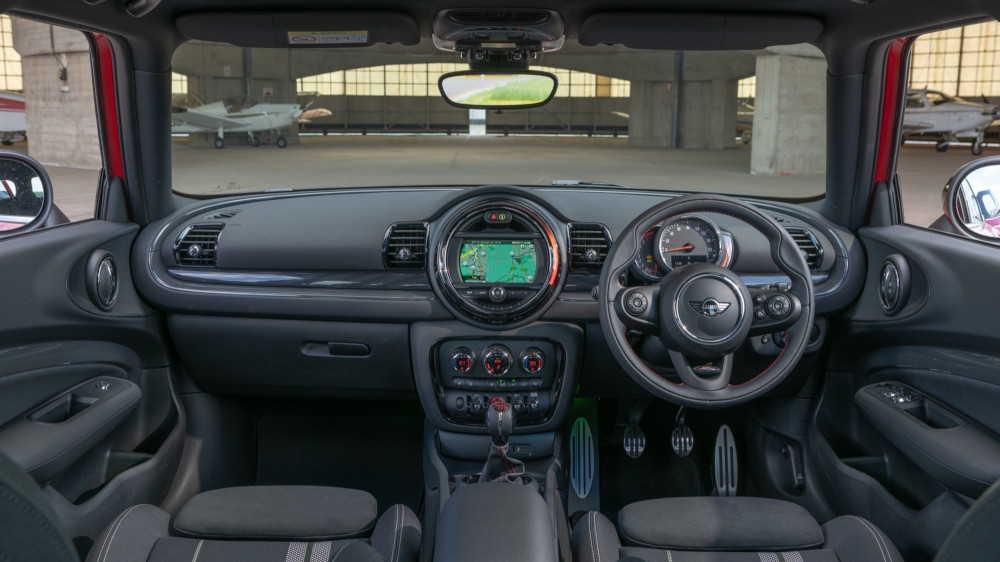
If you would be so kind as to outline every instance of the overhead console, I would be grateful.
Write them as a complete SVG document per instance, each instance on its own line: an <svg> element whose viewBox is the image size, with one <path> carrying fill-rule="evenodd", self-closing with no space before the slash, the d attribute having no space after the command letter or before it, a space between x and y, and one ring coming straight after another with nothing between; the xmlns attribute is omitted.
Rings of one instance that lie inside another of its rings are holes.
<svg viewBox="0 0 1000 562"><path fill-rule="evenodd" d="M442 219L442 225L432 243L434 254L431 276L433 286L456 316L474 325L496 329L522 325L538 318L557 295L565 278L565 246L561 230L555 226L556 222L542 207L517 198L487 198L470 201Z"/></svg>

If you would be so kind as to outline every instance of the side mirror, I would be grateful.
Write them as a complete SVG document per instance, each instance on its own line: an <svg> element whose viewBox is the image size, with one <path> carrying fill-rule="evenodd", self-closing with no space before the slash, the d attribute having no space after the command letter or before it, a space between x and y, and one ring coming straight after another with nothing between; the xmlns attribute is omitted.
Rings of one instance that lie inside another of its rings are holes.
<svg viewBox="0 0 1000 562"><path fill-rule="evenodd" d="M556 76L550 73L526 70L480 71L473 70L443 74L439 80L439 90L446 101L455 107L475 109L516 109L536 107L548 103L555 94L558 83Z"/></svg>
<svg viewBox="0 0 1000 562"><path fill-rule="evenodd" d="M978 240L994 243L1000 243L1000 156L992 156L975 160L960 168L946 184L942 194L945 216L957 232Z"/></svg>
<svg viewBox="0 0 1000 562"><path fill-rule="evenodd" d="M0 237L33 229L44 223L52 208L52 188L50 179L40 164L29 156L7 151L0 151Z"/></svg>

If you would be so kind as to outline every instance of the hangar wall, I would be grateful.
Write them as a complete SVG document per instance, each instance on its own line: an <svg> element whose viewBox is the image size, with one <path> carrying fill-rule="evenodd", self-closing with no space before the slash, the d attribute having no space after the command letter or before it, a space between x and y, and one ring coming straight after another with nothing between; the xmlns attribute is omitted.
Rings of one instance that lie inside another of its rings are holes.
<svg viewBox="0 0 1000 562"><path fill-rule="evenodd" d="M102 164L97 127L89 44L81 32L53 26L19 18L12 18L14 48L22 58L23 82L26 95L26 120L29 155L44 164L97 170ZM66 80L59 79L64 67Z"/></svg>

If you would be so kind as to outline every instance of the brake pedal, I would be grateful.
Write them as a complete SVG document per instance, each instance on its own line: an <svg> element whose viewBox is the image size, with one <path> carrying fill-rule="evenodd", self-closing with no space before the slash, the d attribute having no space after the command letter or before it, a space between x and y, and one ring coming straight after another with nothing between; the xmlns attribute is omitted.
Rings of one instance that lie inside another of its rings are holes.
<svg viewBox="0 0 1000 562"><path fill-rule="evenodd" d="M684 407L681 405L676 418L676 424L671 436L671 445L675 453L680 457L686 457L690 455L693 450L694 444L694 438L692 430L685 423Z"/></svg>
<svg viewBox="0 0 1000 562"><path fill-rule="evenodd" d="M714 477L717 496L736 496L738 489L738 458L734 435L728 425L722 425L719 430L715 444L714 463Z"/></svg>

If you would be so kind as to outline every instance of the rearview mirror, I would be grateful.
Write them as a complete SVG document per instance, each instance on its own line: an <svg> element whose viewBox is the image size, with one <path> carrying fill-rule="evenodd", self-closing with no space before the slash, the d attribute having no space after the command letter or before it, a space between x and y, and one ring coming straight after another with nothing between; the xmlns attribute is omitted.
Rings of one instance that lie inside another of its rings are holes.
<svg viewBox="0 0 1000 562"><path fill-rule="evenodd" d="M513 109L537 107L548 103L555 94L558 83L556 76L546 72L524 70L506 71L466 71L443 74L439 80L439 90L446 101L457 107L477 109Z"/></svg>
<svg viewBox="0 0 1000 562"><path fill-rule="evenodd" d="M0 152L0 237L11 233L29 230L44 222L50 211L52 202L52 193L50 180L38 162L22 154L10 152Z"/></svg>
<svg viewBox="0 0 1000 562"><path fill-rule="evenodd" d="M1000 242L1000 156L992 156L973 161L959 169L946 185L943 194L943 199L945 215L956 231L976 239L995 243Z"/></svg>

